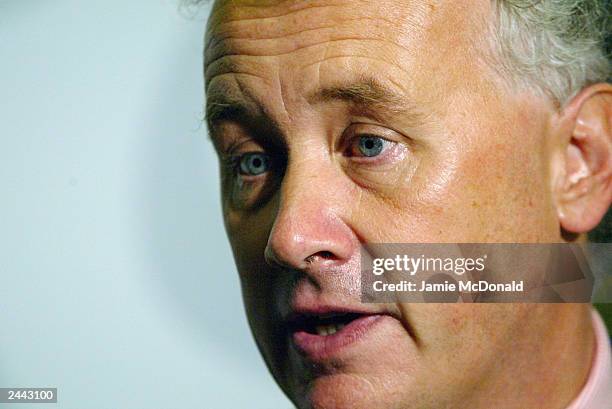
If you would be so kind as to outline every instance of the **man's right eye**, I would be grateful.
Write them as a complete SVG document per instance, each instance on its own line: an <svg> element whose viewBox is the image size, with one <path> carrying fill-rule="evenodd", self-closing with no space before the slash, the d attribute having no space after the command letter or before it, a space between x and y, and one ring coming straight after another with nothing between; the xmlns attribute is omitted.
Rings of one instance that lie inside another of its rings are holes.
<svg viewBox="0 0 612 409"><path fill-rule="evenodd" d="M238 164L237 163L238 170L241 175L250 176L257 176L262 174L266 172L270 169L270 157L266 154L262 152L249 152L241 155L237 158Z"/></svg>

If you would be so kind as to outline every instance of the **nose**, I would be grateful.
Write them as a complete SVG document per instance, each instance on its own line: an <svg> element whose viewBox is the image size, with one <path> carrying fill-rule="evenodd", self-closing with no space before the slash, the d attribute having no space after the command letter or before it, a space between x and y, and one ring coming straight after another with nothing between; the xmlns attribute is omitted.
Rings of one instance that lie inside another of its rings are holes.
<svg viewBox="0 0 612 409"><path fill-rule="evenodd" d="M279 208L265 248L265 259L269 265L301 270L316 269L323 264L341 265L349 261L358 249L358 241L347 223L347 217L350 213L350 193L343 185L342 177L332 169L325 169L319 160L313 163L303 160L298 164L289 166L286 170L281 187Z"/></svg>

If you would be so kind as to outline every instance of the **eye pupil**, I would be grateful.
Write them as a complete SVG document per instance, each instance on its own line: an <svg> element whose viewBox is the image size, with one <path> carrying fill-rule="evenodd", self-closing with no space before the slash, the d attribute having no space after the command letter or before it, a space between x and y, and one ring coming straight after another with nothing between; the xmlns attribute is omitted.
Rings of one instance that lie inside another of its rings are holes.
<svg viewBox="0 0 612 409"><path fill-rule="evenodd" d="M359 147L360 153L367 157L371 157L379 155L383 149L383 142L382 138L377 137L373 136L362 136L359 140Z"/></svg>

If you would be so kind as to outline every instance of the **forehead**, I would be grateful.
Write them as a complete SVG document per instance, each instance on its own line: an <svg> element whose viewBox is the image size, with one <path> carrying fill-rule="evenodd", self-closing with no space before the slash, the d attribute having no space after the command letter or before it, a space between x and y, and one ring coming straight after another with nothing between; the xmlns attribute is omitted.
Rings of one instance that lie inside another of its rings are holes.
<svg viewBox="0 0 612 409"><path fill-rule="evenodd" d="M490 11L489 0L459 1L381 0L372 1L356 0L321 1L317 0L221 0L216 3L208 23L205 47L205 76L208 100L219 95L229 96L253 93L264 88L275 88L280 97L288 101L315 92L314 88L324 88L337 85L339 79L345 80L349 77L375 76L378 80L407 94L427 80L432 88L436 86L431 77L432 70L438 70L437 79L444 78L445 86L453 85L453 80L460 81L464 75L459 67L468 65L474 59L470 55L475 49Z"/></svg>

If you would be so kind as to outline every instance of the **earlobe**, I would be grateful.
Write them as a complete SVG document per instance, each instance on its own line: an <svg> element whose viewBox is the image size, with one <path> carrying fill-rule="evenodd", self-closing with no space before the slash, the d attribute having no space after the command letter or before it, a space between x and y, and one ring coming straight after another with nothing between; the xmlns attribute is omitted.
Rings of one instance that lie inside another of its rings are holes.
<svg viewBox="0 0 612 409"><path fill-rule="evenodd" d="M563 114L572 132L565 139L562 146L563 168L559 170L560 180L556 187L558 217L562 228L571 233L585 233L596 227L612 203L612 84L598 84L586 88L569 103Z"/></svg>

